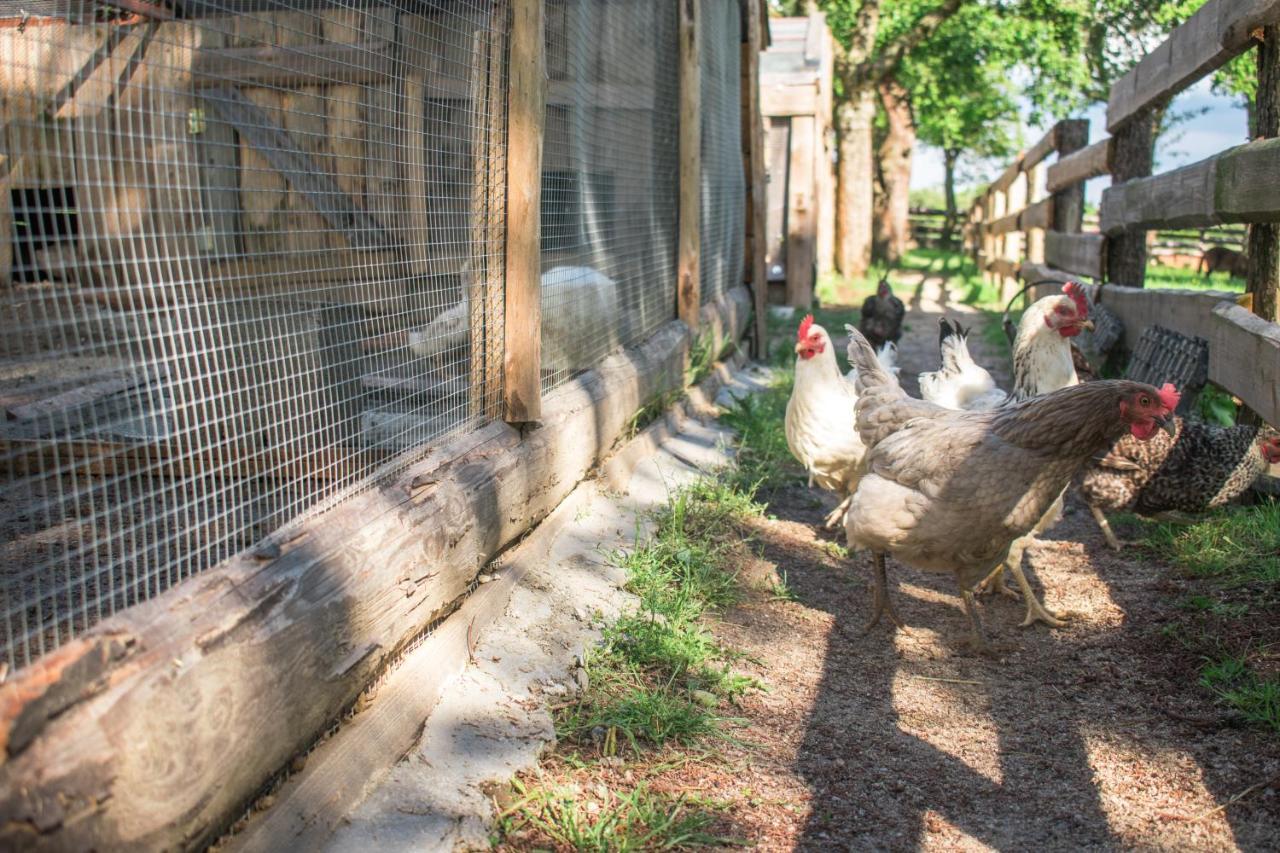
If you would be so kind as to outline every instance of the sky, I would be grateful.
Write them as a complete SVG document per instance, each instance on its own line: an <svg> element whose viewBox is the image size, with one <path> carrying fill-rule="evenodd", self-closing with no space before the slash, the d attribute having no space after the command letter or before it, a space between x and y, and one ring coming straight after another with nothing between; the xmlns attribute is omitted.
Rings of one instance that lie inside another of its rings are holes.
<svg viewBox="0 0 1280 853"><path fill-rule="evenodd" d="M1191 110L1198 114L1163 136L1157 146L1155 172L1161 172L1199 161L1229 148L1247 142L1247 120L1246 113L1238 98L1216 95L1211 90L1211 81L1206 79L1182 93L1172 104L1176 111ZM943 160L941 150L922 145L916 151L911 184L912 188L942 187L944 173ZM1105 104L1098 104L1080 116L1090 120L1090 142L1105 138ZM1086 188L1087 199L1095 204L1110 181L1104 177L1089 181ZM1008 163L995 163L987 166L984 183L999 174ZM1027 144L1032 145L1044 132L1028 129Z"/></svg>

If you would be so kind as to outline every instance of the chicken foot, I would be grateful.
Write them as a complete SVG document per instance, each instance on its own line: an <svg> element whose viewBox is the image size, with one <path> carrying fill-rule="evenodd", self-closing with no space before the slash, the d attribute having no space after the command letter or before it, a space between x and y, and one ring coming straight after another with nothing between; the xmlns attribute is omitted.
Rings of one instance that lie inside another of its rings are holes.
<svg viewBox="0 0 1280 853"><path fill-rule="evenodd" d="M1135 544L1134 542L1127 540L1120 540L1113 531L1105 514L1102 509L1096 506L1090 506L1091 511L1106 540L1109 547L1115 551L1120 551L1124 546Z"/></svg>
<svg viewBox="0 0 1280 853"><path fill-rule="evenodd" d="M961 584L961 595L966 612L970 621L970 631L969 644L975 653L990 657L996 656L994 650L986 638L981 619L977 609L976 600L972 589L966 587L962 580Z"/></svg>
<svg viewBox="0 0 1280 853"><path fill-rule="evenodd" d="M844 518L852 502L852 494L848 494L841 502L825 519L824 524L824 529L833 529L837 527L843 528Z"/></svg>
<svg viewBox="0 0 1280 853"><path fill-rule="evenodd" d="M977 594L988 594L993 593L1002 595L1016 601L1020 601L1022 597L1020 593L1007 585L1004 575L1004 567L1002 563L982 581L976 587Z"/></svg>
<svg viewBox="0 0 1280 853"><path fill-rule="evenodd" d="M887 587L886 559L884 553L876 553L873 575L873 615L862 631L863 636L870 632L879 622L886 610L897 628L905 627L890 598Z"/></svg>

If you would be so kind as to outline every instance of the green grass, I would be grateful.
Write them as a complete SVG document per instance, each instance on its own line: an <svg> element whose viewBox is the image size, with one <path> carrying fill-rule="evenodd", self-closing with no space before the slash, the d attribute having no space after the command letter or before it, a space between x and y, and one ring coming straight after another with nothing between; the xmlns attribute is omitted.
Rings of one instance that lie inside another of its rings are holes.
<svg viewBox="0 0 1280 853"><path fill-rule="evenodd" d="M1221 272L1206 276L1197 272L1194 268L1177 268L1152 264L1147 267L1145 287L1155 289L1216 290L1244 293L1246 285L1245 280L1230 277L1227 273Z"/></svg>
<svg viewBox="0 0 1280 853"><path fill-rule="evenodd" d="M592 688L562 713L556 724L562 738L579 743L603 740L602 750L609 754L625 744L634 752L671 743L689 745L708 737L726 737L728 720L716 709L751 688L755 683L730 669L737 655L720 645L702 623L704 615L733 603L737 595L736 563L744 556L740 520L763 512L747 492L728 480L707 479L674 493L669 505L655 515L653 533L632 552L614 557L628 574L627 588L640 598L640 608L605 629L603 644L589 655L584 665Z"/></svg>
<svg viewBox="0 0 1280 853"><path fill-rule="evenodd" d="M499 815L496 844L532 835L576 851L609 851L615 853L634 851L670 850L741 843L707 832L726 805L704 799L655 793L642 784L630 792L620 793L609 791L603 796L592 796L572 787L527 789L517 781L514 785L519 800Z"/></svg>
<svg viewBox="0 0 1280 853"><path fill-rule="evenodd" d="M1190 525L1140 522L1145 547L1202 581L1201 589L1185 597L1178 605L1189 617L1165 626L1165 634L1200 656L1199 681L1213 696L1251 722L1262 725L1280 734L1280 682L1274 663L1274 615L1280 595L1280 503L1269 502L1249 507L1236 507L1214 513Z"/></svg>
<svg viewBox="0 0 1280 853"><path fill-rule="evenodd" d="M1263 584L1269 586L1280 586L1280 503L1268 502L1257 506L1232 508L1209 515L1193 524L1157 523L1148 525L1144 541L1148 548L1163 555L1193 575L1216 578L1231 584Z"/></svg>
<svg viewBox="0 0 1280 853"><path fill-rule="evenodd" d="M738 434L738 447L736 465L724 474L738 491L753 496L759 492L769 492L794 483L805 475L789 451L783 426L786 408L794 381L794 372L788 369L779 369L773 385L765 392L743 397L721 416L721 421Z"/></svg>

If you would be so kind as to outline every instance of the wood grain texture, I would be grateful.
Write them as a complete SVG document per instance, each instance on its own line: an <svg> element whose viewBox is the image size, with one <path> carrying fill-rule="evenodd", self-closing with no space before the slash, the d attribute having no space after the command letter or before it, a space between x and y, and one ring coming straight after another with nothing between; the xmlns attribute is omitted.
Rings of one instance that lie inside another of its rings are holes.
<svg viewBox="0 0 1280 853"><path fill-rule="evenodd" d="M1109 174L1112 140L1109 138L1062 157L1048 168L1047 187L1051 193L1066 189L1089 179Z"/></svg>
<svg viewBox="0 0 1280 853"><path fill-rule="evenodd" d="M807 310L812 304L816 262L817 186L815 178L814 143L816 128L816 118L812 116L793 116L791 125L787 186L786 300L788 305Z"/></svg>
<svg viewBox="0 0 1280 853"><path fill-rule="evenodd" d="M507 173L506 292L504 310L504 366L503 373L504 417L515 424L539 420L541 412L541 355L540 214L546 90L543 4L538 0L513 0L509 55Z"/></svg>
<svg viewBox="0 0 1280 853"><path fill-rule="evenodd" d="M678 33L679 51L679 189L676 316L696 332L700 302L700 239L701 123L698 1L694 0L677 0L679 11Z"/></svg>
<svg viewBox="0 0 1280 853"><path fill-rule="evenodd" d="M1195 83L1253 45L1252 32L1262 26L1280 23L1280 0L1209 0L1198 12L1176 29L1156 48L1112 86L1107 111L1107 129L1113 135L1148 109L1161 103Z"/></svg>
<svg viewBox="0 0 1280 853"><path fill-rule="evenodd" d="M398 477L148 601L103 622L70 646L16 673L0 689L0 730L10 738L0 768L0 847L42 850L200 848L232 821L268 779L324 731L405 642L453 604L485 561L550 513L614 444L643 404L681 386L692 337L684 324L672 321L640 345L617 354L547 396L541 427L523 432L500 422L444 443ZM724 301L733 314L717 320L738 340L749 312L750 296L739 286ZM718 314L720 302L703 309Z"/></svg>
<svg viewBox="0 0 1280 853"><path fill-rule="evenodd" d="M1085 187L1081 183L1061 188L1054 188L1047 172L1046 183L1053 202L1053 228L1064 233L1077 233L1081 230L1084 210ZM1059 121L1057 138L1058 146L1058 162L1087 146L1089 134L1089 121L1081 119Z"/></svg>
<svg viewBox="0 0 1280 853"><path fill-rule="evenodd" d="M1280 321L1280 223L1255 223L1250 227L1247 239L1246 253L1249 259L1248 292L1252 295L1254 312L1265 319L1273 322ZM1258 94L1254 102L1255 135L1274 141L1280 136L1280 26L1272 26L1265 29L1263 42L1258 51ZM1271 195L1275 195L1275 173L1273 169L1270 181ZM1240 203L1238 199L1231 199L1232 204Z"/></svg>
<svg viewBox="0 0 1280 853"><path fill-rule="evenodd" d="M1209 377L1212 382L1231 391L1268 423L1280 426L1280 325L1266 320L1231 302L1224 302L1214 306L1206 337L1210 343Z"/></svg>
<svg viewBox="0 0 1280 853"><path fill-rule="evenodd" d="M746 151L744 165L747 175L747 270L751 285L754 321L752 356L762 358L767 352L767 301L768 281L766 263L767 240L766 235L767 180L764 147L764 121L761 105L761 87L759 83L759 59L764 35L760 7L753 1L746 4L747 22L747 40L741 47L741 88L744 95L744 105L741 118L743 141Z"/></svg>
<svg viewBox="0 0 1280 853"><path fill-rule="evenodd" d="M1058 150L1058 135L1059 125L1055 124L1041 139L1026 152L1021 161L1021 167L1023 171L1029 171Z"/></svg>
<svg viewBox="0 0 1280 853"><path fill-rule="evenodd" d="M1040 199L1026 207L1019 215L1019 228L1023 231L1030 231L1034 229L1046 230L1052 227L1053 217L1053 204L1051 199ZM1035 174L1029 171L1028 175Z"/></svg>
<svg viewBox="0 0 1280 853"><path fill-rule="evenodd" d="M1103 277L1105 268L1104 264L1105 236L1100 234L1065 234L1050 230L1046 235L1045 252L1045 262L1048 266L1067 272L1099 279Z"/></svg>
<svg viewBox="0 0 1280 853"><path fill-rule="evenodd" d="M779 116L814 115L818 109L818 87L815 81L806 84L792 85L770 85L762 86L761 95L761 109L764 115Z"/></svg>
<svg viewBox="0 0 1280 853"><path fill-rule="evenodd" d="M1280 174L1280 140L1268 139L1241 146L1202 161L1152 177L1131 181L1104 191L1100 227L1106 234L1118 234L1126 230L1183 227L1204 227L1229 222L1280 222L1280 196L1274 191L1276 174Z"/></svg>

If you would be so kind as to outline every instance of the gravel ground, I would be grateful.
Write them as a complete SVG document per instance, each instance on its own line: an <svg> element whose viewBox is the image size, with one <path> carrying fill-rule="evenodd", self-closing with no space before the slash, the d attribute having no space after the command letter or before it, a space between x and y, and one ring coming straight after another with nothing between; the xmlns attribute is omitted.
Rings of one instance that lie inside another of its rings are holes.
<svg viewBox="0 0 1280 853"><path fill-rule="evenodd" d="M1235 725L1197 684L1194 661L1160 633L1193 583L1133 552L1113 556L1080 504L1027 555L1033 586L1044 591L1048 608L1075 615L1066 629L1019 628L1023 605L1006 599L987 600L983 615L1002 657L994 662L964 652L965 618L951 578L913 571L890 561L891 593L909 629L895 632L884 623L865 637L858 635L870 612L870 557L844 559L818 527L828 506L803 487L769 495L771 519L757 522L760 562L744 568L751 577L783 576L796 597L789 601L770 593L766 581L722 617L714 632L749 655L742 667L768 687L743 699L741 744L728 744L714 757L671 768L619 770L628 780L642 774L659 790L694 792L725 805L718 830L764 849L1014 849L1275 850L1280 840L1280 743L1272 732ZM936 318L946 299L935 282L925 282L911 312L901 354L904 384L914 385L914 372L936 365ZM974 336L975 356L989 365L998 360Z"/></svg>

